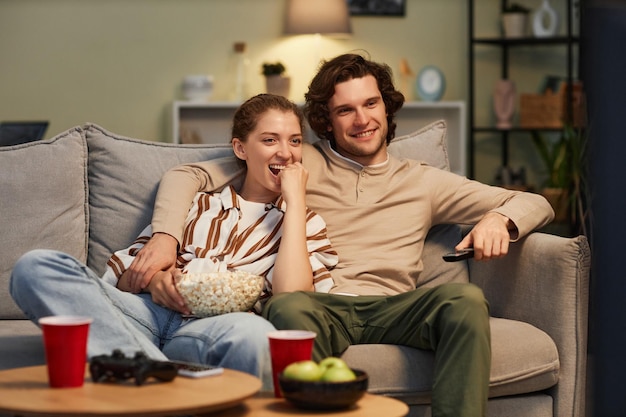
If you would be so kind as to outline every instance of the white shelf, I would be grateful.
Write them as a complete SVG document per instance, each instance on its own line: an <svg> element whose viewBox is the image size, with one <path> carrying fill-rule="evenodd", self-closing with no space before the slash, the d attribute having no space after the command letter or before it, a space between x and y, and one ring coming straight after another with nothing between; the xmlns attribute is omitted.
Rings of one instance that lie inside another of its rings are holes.
<svg viewBox="0 0 626 417"><path fill-rule="evenodd" d="M467 175L466 162L466 116L465 103L461 101L447 101L443 102L406 102L396 116L396 136L401 136L415 131L429 123L443 118L447 123L448 149L451 171L463 175ZM221 144L230 142L231 122L235 111L240 104L236 102L201 102L175 101L173 105L172 124L172 137L174 143L196 143ZM307 129L307 136L311 142L316 139L313 133Z"/></svg>

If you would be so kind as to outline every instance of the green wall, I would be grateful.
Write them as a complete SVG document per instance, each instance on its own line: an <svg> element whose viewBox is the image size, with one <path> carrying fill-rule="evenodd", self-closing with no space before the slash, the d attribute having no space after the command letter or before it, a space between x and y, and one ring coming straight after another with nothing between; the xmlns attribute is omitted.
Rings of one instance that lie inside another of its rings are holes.
<svg viewBox="0 0 626 417"><path fill-rule="evenodd" d="M291 99L300 102L320 58L328 58L347 51L366 50L374 60L387 62L397 73L401 59L406 58L414 73L427 64L437 65L444 71L448 85L443 100L467 100L467 2L462 0L408 0L406 17L352 17L353 35L351 39L341 40L306 36L288 37L281 35L286 0L0 0L0 120L46 119L51 121L47 137L84 122L93 122L122 135L161 141L170 141L171 102L182 98L180 87L183 78L190 74L212 74L215 79L214 100L229 100L234 80L233 42L247 42L249 66L247 73L250 95L264 91L264 81L260 73L261 62L282 60L292 78ZM537 55L530 52L522 54L519 78L532 89L550 69L537 72L537 63L551 65L555 55ZM477 169L477 178L490 182L499 158L499 141L486 138L477 146L481 154ZM498 0L478 0L477 31L485 35L499 33ZM493 83L482 85L478 114L484 120L492 117L490 96ZM485 50L479 74L497 73L498 55ZM512 160L513 164L527 160L529 152L522 143L521 161ZM537 7L541 0L526 0L528 6ZM564 0L551 0L556 6Z"/></svg>

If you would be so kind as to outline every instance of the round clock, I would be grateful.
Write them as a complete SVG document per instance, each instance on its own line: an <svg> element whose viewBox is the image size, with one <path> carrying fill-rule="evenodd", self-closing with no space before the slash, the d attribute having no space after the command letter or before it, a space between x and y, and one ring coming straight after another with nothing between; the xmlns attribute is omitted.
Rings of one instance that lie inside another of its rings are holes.
<svg viewBox="0 0 626 417"><path fill-rule="evenodd" d="M427 66L422 68L417 77L416 84L416 92L419 98L425 101L437 101L441 99L445 90L445 78L441 70L434 66Z"/></svg>

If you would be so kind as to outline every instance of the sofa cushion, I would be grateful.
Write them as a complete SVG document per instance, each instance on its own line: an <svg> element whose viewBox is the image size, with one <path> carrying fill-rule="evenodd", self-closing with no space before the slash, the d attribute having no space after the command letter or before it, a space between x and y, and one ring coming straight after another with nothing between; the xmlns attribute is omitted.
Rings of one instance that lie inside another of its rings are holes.
<svg viewBox="0 0 626 417"><path fill-rule="evenodd" d="M528 393L546 389L553 386L558 382L560 365L557 348L553 340L544 332L524 322L490 317L492 354L489 398ZM402 346L375 344L351 345L342 356L351 367L367 371L370 377L369 388L370 392L382 394L390 394L411 404L426 404L430 402L434 362L434 352ZM376 358L375 364L371 361Z"/></svg>
<svg viewBox="0 0 626 417"><path fill-rule="evenodd" d="M45 365L45 356L42 333L40 329L32 322L28 320L21 319L19 320L0 320L0 370L15 368L25 366ZM0 413L0 416L5 416Z"/></svg>
<svg viewBox="0 0 626 417"><path fill-rule="evenodd" d="M101 276L104 271L106 263L112 252L127 247L150 222L157 189L160 179L165 172L176 165L232 155L232 149L229 144L217 145L183 145L133 139L112 133L94 124L89 124L84 127L89 154L88 176L89 180L89 201L90 209L88 266Z"/></svg>
<svg viewBox="0 0 626 417"><path fill-rule="evenodd" d="M60 250L69 254L84 262L87 255L88 210L87 199L87 148L80 128L73 128L48 140L0 148L0 205L3 226L1 234L3 247L0 253L0 318L24 318L23 314L13 302L8 292L8 284L12 268L18 258L29 250L39 248Z"/></svg>
<svg viewBox="0 0 626 417"><path fill-rule="evenodd" d="M393 139L388 147L389 153L399 158L405 158L417 160L425 162L432 166L449 171L449 160L447 150L447 127L444 120L440 120L431 123L416 131Z"/></svg>

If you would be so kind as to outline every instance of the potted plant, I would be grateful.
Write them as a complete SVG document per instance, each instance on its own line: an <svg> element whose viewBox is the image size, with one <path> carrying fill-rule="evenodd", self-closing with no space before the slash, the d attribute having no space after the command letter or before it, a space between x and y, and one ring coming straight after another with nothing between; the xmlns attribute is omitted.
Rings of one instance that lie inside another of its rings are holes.
<svg viewBox="0 0 626 417"><path fill-rule="evenodd" d="M502 23L505 38L520 38L526 36L527 21L530 9L517 3L513 3L502 10Z"/></svg>
<svg viewBox="0 0 626 417"><path fill-rule="evenodd" d="M266 87L266 92L272 94L281 95L288 98L290 87L290 78L284 75L286 70L285 66L280 61L275 63L262 63L262 73L265 77Z"/></svg>
<svg viewBox="0 0 626 417"><path fill-rule="evenodd" d="M577 129L570 125L565 125L557 139L544 137L539 131L531 131L533 142L546 169L547 178L540 193L552 204L555 211L555 221L578 223L583 234L587 236L587 221L588 209L586 175L586 136L582 128Z"/></svg>
<svg viewBox="0 0 626 417"><path fill-rule="evenodd" d="M275 63L263 63L262 66L262 74L265 76L272 76L281 75L287 70L281 62L277 62Z"/></svg>

